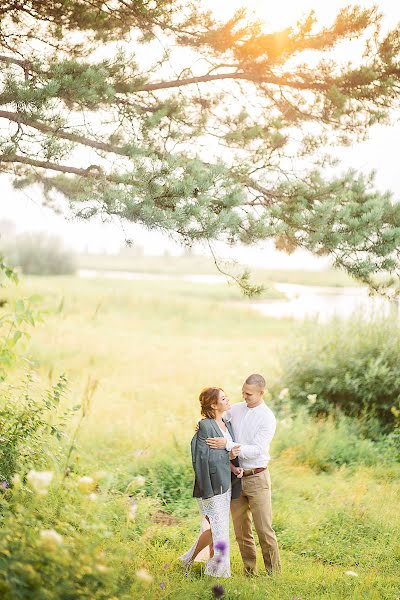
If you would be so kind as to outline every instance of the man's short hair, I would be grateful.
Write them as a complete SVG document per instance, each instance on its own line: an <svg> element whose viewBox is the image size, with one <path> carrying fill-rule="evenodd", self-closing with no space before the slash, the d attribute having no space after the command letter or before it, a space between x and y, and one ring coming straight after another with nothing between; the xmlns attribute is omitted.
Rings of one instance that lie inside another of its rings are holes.
<svg viewBox="0 0 400 600"><path fill-rule="evenodd" d="M258 386L260 388L265 389L266 387L266 382L263 376L259 374L252 374L246 378L245 384Z"/></svg>

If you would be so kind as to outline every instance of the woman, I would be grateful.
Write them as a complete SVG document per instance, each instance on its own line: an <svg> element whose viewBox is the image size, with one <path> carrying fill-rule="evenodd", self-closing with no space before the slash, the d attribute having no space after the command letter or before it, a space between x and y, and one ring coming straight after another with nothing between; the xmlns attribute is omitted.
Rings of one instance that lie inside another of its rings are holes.
<svg viewBox="0 0 400 600"><path fill-rule="evenodd" d="M237 478L242 476L243 470L231 463L229 456L236 457L240 449L239 445L234 446L230 454L224 449L210 449L206 443L206 439L210 437L221 437L221 433L228 441L233 441L233 433L230 423L223 419L224 413L230 409L229 401L221 388L211 387L203 389L199 397L203 419L199 423L199 428L192 440L191 446L192 454L192 462L195 473L195 479L193 496L197 498L202 518L200 532L193 546L179 559L185 566L190 567L195 559L204 559L205 549L209 548L209 555L204 574L217 577L230 577L229 524L229 513L231 496L237 498L240 494L240 482ZM233 489L231 484L232 478L235 482Z"/></svg>

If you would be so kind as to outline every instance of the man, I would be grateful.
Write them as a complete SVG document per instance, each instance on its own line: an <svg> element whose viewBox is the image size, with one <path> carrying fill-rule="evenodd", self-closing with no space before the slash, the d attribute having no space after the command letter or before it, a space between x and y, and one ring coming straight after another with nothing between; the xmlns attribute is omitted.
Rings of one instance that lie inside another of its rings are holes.
<svg viewBox="0 0 400 600"><path fill-rule="evenodd" d="M240 550L246 574L256 574L256 547L252 530L252 520L253 520L260 544L266 569L270 573L279 573L281 569L278 547L276 536L272 526L271 483L268 467L269 456L269 446L276 430L276 420L272 411L265 404L263 398L266 386L265 378L258 374L252 374L246 380L242 388L243 402L232 405L231 410L227 415L233 428L235 442L230 444L224 437L212 438L207 438L207 444L212 448L224 448L229 452L235 444L240 444L239 461L240 466L244 469L242 481L242 491L240 497L231 501L231 511L236 537Z"/></svg>

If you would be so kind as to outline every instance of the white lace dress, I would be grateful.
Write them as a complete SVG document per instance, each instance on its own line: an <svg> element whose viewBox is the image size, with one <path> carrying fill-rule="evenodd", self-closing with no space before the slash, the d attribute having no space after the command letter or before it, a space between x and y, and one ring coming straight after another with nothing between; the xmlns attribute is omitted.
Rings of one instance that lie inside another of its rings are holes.
<svg viewBox="0 0 400 600"><path fill-rule="evenodd" d="M205 574L210 576L219 577L231 577L230 560L229 527L229 521L231 494L231 487L225 493L205 499L201 498L197 498L199 506L201 518L200 531L192 547L183 555L178 559L185 565L190 567L193 562L192 557L196 548L200 535L206 530L211 528L214 551L214 555L210 559L209 546L204 549L196 556L195 561L206 561ZM232 438L228 431L221 431L227 441L232 442Z"/></svg>

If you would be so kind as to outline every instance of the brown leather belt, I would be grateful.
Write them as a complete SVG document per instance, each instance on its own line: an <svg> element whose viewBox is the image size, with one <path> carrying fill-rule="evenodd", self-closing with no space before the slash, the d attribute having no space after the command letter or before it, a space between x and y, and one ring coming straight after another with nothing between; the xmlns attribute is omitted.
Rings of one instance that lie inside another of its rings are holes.
<svg viewBox="0 0 400 600"><path fill-rule="evenodd" d="M244 470L243 475L243 477L245 477L253 475L261 472L265 470L266 470L267 467L259 467L261 468L257 468L246 470Z"/></svg>

